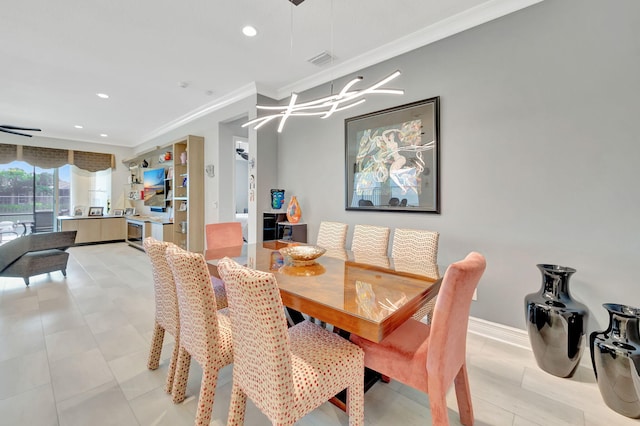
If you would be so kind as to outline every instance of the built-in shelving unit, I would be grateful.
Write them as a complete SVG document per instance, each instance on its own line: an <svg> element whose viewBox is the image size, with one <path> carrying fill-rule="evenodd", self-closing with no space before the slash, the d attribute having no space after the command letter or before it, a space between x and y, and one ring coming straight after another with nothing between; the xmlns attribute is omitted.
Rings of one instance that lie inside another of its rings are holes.
<svg viewBox="0 0 640 426"><path fill-rule="evenodd" d="M173 242L184 249L195 252L203 252L204 246L204 138L190 135L173 143L173 175L171 184L172 194L171 205L173 209L174 221L174 235Z"/></svg>

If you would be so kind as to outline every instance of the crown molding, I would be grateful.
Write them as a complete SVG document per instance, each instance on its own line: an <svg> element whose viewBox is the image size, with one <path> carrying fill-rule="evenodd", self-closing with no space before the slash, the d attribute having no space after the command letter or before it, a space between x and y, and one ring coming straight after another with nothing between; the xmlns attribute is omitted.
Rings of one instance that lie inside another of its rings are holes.
<svg viewBox="0 0 640 426"><path fill-rule="evenodd" d="M141 145L197 119L229 105L242 100L249 96L257 94L258 90L255 81L214 100L160 127L149 133L142 138L142 142L137 145Z"/></svg>
<svg viewBox="0 0 640 426"><path fill-rule="evenodd" d="M275 99L280 100L287 97L293 92L299 93L318 86L339 77L350 74L413 50L435 42L474 27L544 1L545 0L492 0L438 22L406 36L367 52L359 56L289 85L279 88Z"/></svg>

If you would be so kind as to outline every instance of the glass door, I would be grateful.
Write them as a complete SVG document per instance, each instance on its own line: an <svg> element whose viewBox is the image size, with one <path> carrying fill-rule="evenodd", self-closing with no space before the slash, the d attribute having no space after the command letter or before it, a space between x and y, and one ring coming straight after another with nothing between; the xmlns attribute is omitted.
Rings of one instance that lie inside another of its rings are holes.
<svg viewBox="0 0 640 426"><path fill-rule="evenodd" d="M69 213L70 207L70 166L66 165L58 169L42 169L21 161L15 161L11 163L0 165L0 221L8 221L24 224L24 232L46 232L54 230L57 215L65 215Z"/></svg>

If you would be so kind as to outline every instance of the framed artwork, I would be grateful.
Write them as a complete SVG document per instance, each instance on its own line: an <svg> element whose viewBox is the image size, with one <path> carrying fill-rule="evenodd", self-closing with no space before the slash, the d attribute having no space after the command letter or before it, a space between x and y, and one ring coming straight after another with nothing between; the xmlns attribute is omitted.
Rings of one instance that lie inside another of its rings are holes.
<svg viewBox="0 0 640 426"><path fill-rule="evenodd" d="M75 206L74 209L74 216L82 216L84 215L85 207L83 206Z"/></svg>
<svg viewBox="0 0 640 426"><path fill-rule="evenodd" d="M134 216L135 214L135 208L129 207L130 208L125 208L124 213L125 216Z"/></svg>
<svg viewBox="0 0 640 426"><path fill-rule="evenodd" d="M103 214L103 207L90 207L89 209L88 216L102 216Z"/></svg>
<svg viewBox="0 0 640 426"><path fill-rule="evenodd" d="M122 209L114 209L113 211L113 215L116 216L123 216L124 214L124 210Z"/></svg>
<svg viewBox="0 0 640 426"><path fill-rule="evenodd" d="M440 213L439 148L439 96L428 99L351 118L345 119L345 210Z"/></svg>

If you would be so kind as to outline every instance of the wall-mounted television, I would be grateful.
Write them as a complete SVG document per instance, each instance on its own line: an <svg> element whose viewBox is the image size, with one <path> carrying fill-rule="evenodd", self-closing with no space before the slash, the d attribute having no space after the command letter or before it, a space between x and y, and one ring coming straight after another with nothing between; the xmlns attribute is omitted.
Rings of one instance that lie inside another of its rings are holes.
<svg viewBox="0 0 640 426"><path fill-rule="evenodd" d="M164 168L159 168L157 169L150 169L144 170L143 176L144 190L144 205L147 206L164 208L165 206L164 181L165 177L165 172ZM154 211L158 211L155 208Z"/></svg>

